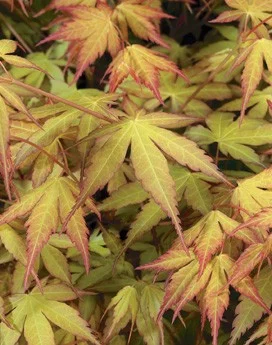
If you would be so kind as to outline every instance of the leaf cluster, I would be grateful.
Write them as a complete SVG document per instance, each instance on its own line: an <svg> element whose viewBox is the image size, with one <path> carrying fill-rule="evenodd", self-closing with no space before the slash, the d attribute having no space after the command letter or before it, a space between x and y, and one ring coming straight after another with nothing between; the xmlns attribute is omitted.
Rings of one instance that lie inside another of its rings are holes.
<svg viewBox="0 0 272 345"><path fill-rule="evenodd" d="M212 345L272 344L272 269L272 167L271 163L272 143L272 56L271 51L272 2L267 0L182 0L178 2L159 0L63 0L39 1L0 0L0 318L0 345L126 345L173 345L177 344Z"/></svg>

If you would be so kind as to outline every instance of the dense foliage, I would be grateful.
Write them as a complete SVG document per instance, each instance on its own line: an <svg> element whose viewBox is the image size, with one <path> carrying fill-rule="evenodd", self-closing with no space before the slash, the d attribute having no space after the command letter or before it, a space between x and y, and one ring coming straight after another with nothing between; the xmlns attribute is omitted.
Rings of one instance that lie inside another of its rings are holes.
<svg viewBox="0 0 272 345"><path fill-rule="evenodd" d="M272 255L272 167L271 163L272 147L272 0L123 0L118 1L94 0L0 0L0 199L0 345L100 345L142 345L272 344L272 271L270 266Z"/></svg>

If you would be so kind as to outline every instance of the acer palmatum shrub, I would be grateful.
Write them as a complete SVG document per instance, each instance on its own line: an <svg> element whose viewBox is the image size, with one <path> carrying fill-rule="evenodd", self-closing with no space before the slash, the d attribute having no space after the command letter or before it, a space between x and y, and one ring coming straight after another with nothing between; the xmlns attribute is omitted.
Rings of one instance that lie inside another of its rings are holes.
<svg viewBox="0 0 272 345"><path fill-rule="evenodd" d="M272 225L272 40L272 0L182 0L178 1L142 0L107 1L103 0L59 0L47 1L1 0L0 5L0 197L1 201L0 234L0 345L126 345L176 345L272 344L272 279L271 262L272 240L270 229Z"/></svg>

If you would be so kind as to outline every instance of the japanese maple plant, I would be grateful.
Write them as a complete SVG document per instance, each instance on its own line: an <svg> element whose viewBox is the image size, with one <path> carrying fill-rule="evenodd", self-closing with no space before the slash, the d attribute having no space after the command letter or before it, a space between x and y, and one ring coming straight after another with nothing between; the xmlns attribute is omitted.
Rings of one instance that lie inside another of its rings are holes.
<svg viewBox="0 0 272 345"><path fill-rule="evenodd" d="M225 345L272 344L272 271L270 266L272 257L272 164L272 0L34 0L0 0L0 325L0 345L143 345Z"/></svg>

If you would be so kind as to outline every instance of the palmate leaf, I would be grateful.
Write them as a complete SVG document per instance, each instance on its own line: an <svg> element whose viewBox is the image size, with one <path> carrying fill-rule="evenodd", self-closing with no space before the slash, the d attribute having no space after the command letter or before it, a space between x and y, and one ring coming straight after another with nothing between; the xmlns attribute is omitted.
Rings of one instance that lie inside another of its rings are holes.
<svg viewBox="0 0 272 345"><path fill-rule="evenodd" d="M227 216L218 211L212 211L204 217L197 223L192 227L185 232L186 243L190 246L190 245L194 245L195 249L194 250L198 258L200 265L199 270L199 274L201 275L214 254L218 252L222 248L224 240L224 232L234 228L236 226L230 220Z"/></svg>
<svg viewBox="0 0 272 345"><path fill-rule="evenodd" d="M5 186L9 199L11 199L11 179L14 171L9 144L10 137L9 128L10 124L9 113L11 110L7 108L10 106L16 110L20 111L24 113L38 125L37 121L31 116L26 107L19 96L13 91L11 86L6 83L0 82L0 98L1 118L0 131L1 135L0 144L0 172L3 177ZM39 70L39 67L29 61L25 59L15 55L11 55L17 48L17 43L11 40L0 40L0 58L9 64L19 67L26 67Z"/></svg>
<svg viewBox="0 0 272 345"><path fill-rule="evenodd" d="M162 339L162 326L161 322L157 323L157 318L160 306L162 302L164 293L159 284L148 284L140 282L135 284L135 286L127 286L120 290L115 297L113 297L106 311L112 309L113 313L109 314L106 323L106 327L104 333L105 334L104 338L105 342L112 338L120 330L127 326L128 323L131 322L131 332L135 323L139 333L141 334L144 340L147 345L157 345Z"/></svg>
<svg viewBox="0 0 272 345"><path fill-rule="evenodd" d="M220 322L222 319L224 311L226 310L229 304L229 289L227 285L227 277L232 267L233 262L227 255L222 254L213 259L213 264L211 276L202 298L201 299L202 313L203 317L202 324L207 316L211 324L213 340L213 345L216 345L218 342L218 334L220 326Z"/></svg>
<svg viewBox="0 0 272 345"><path fill-rule="evenodd" d="M196 67L192 68L188 67L184 71L190 82L189 86L184 79L170 72L161 72L159 78L159 91L164 104L164 108L168 111L178 113L185 102L196 90L198 86L197 84L204 82L207 78L208 74L204 73L202 69ZM226 84L220 83L210 83L204 86L199 93L184 107L183 111L188 115L198 117L199 120L210 113L212 109L204 102L211 100L222 100L231 98L232 93L230 89ZM149 90L144 88L140 85L136 85L135 81L127 80L120 85L120 88L130 95L135 96L143 100L144 98L143 107L149 111L156 109L160 105L160 101L154 98L154 95Z"/></svg>
<svg viewBox="0 0 272 345"><path fill-rule="evenodd" d="M113 20L117 23L120 28L122 34L122 38L127 41L128 39L128 28L130 28L134 35L142 39L151 41L160 45L167 46L160 36L159 29L157 25L158 20L165 18L171 18L173 17L163 12L158 6L158 9L154 1L149 4L148 2L144 3L140 0L122 0L115 8L113 14Z"/></svg>
<svg viewBox="0 0 272 345"><path fill-rule="evenodd" d="M214 285L216 280L218 285L226 282L220 282L220 276L216 273L220 273L215 269L217 264L218 260L226 261L229 257L223 255L215 258L212 263L207 266L202 276L198 278L197 262L192 266L194 264L190 264L182 268L171 277L171 280L166 290L165 299L159 315L160 317L165 310L176 305L175 309L174 318L175 318L186 303L194 298L198 293L204 289L204 302L209 300L209 295L212 291L214 301L216 302L212 309L208 308L203 308L203 320L207 315L214 330L213 336L213 343L217 344L217 327L218 327L223 314L222 310L228 305L228 301L222 300L221 294ZM228 287L226 287L226 288L228 292Z"/></svg>
<svg viewBox="0 0 272 345"><path fill-rule="evenodd" d="M238 222L228 217L220 211L212 211L205 216L193 226L184 232L184 238L186 245L194 251L199 261L199 275L204 270L207 264L211 259L213 255L222 250L225 236L233 234L239 224ZM144 267L160 271L176 269L181 266L190 261L190 257L184 257L184 253L180 249L180 242L175 242L174 247L156 261ZM251 229L244 228L235 232L236 238L243 241L247 244L255 244L259 239ZM139 223L136 221L139 228L138 230L135 225L132 224L131 230L126 241L125 249L132 241L137 240L142 233L141 224L144 228L145 222ZM146 216L147 221L151 218L155 217L153 213L149 210Z"/></svg>
<svg viewBox="0 0 272 345"><path fill-rule="evenodd" d="M160 96L158 90L158 71L163 70L169 70L185 77L173 62L166 59L160 54L136 44L122 50L121 40L127 40L128 36L128 28L130 28L134 34L140 38L152 41L162 45L167 46L161 38L159 32L158 21L163 18L171 18L171 16L163 13L159 7L145 3L138 0L128 0L120 2L113 10L104 3L100 2L93 8L91 4L86 6L84 2L78 2L77 7L73 6L73 2L64 6L59 3L54 2L46 9L58 8L65 12L66 14L64 23L56 33L52 34L41 42L42 43L49 41L62 39L70 42L69 49L70 56L69 62L75 60L77 65L77 72L75 76L76 81L88 65L93 63L98 58L108 51L114 59L108 70L113 73L110 79L110 89L115 90L119 83L130 74L140 83L144 84L150 88L160 100Z"/></svg>
<svg viewBox="0 0 272 345"><path fill-rule="evenodd" d="M42 69L30 61L26 59L16 55L13 55L17 48L17 44L15 41L4 39L5 40L0 40L0 58L9 64L18 67L35 69L40 70Z"/></svg>
<svg viewBox="0 0 272 345"><path fill-rule="evenodd" d="M272 251L272 245L271 247L272 239L272 235L270 235L264 243L256 243L251 245L240 255L239 259L235 262L233 271L229 279L229 283L233 284L237 283L250 274L256 266L263 263L265 259L271 255Z"/></svg>
<svg viewBox="0 0 272 345"><path fill-rule="evenodd" d="M45 182L48 177L52 172L55 164L54 159L62 160L62 157L59 158L60 145L59 140L64 137L67 137L66 132L56 137L56 138L52 143L42 149L48 154L38 151L34 152L22 163L21 167L24 166L33 165L32 182L34 187L38 187L40 185ZM10 134L11 140L20 138L20 141L12 145L11 148L12 156L15 157L20 151L22 147L24 140L28 140L28 138L34 134L37 130L37 126L31 122L15 120L11 119L10 124Z"/></svg>
<svg viewBox="0 0 272 345"><path fill-rule="evenodd" d="M141 183L144 189L153 197L155 201L171 219L180 237L182 238L180 223L177 207L176 194L174 187L174 182L170 175L166 159L162 152L168 155L182 165L186 165L191 169L197 171L201 171L207 175L228 183L224 176L219 172L209 157L192 142L187 139L161 127L169 127L173 122L170 115L164 120L163 116L156 117L151 114L146 114L142 111L137 111L132 119L126 119L116 124L105 127L101 130L101 137L107 133L107 140L100 149L99 142L97 150L94 149L95 154L90 157L90 165L85 171L85 178L81 195L71 213L71 216L77 208L84 202L88 195L92 195L98 190L104 187L114 174L120 167L124 160L129 146L131 143L131 160L137 178ZM69 217L68 217L64 226L68 225ZM94 136L99 137L99 130Z"/></svg>
<svg viewBox="0 0 272 345"><path fill-rule="evenodd" d="M105 342L110 338L112 333L114 329L123 318L126 317L127 321L131 320L132 328L135 323L139 305L137 290L132 286L126 286L117 293L117 294L111 301L107 308L107 310L114 308L113 315L113 319L110 328L106 330L105 335Z"/></svg>
<svg viewBox="0 0 272 345"><path fill-rule="evenodd" d="M54 40L65 40L70 42L69 49L69 61L75 60L77 63L77 71L74 79L77 80L86 68L107 51L114 57L121 48L121 42L118 31L112 19L112 9L105 4L100 3L96 8L89 6L73 6L69 5L64 7L67 16L63 24L58 31L45 38L41 43L43 43Z"/></svg>
<svg viewBox="0 0 272 345"><path fill-rule="evenodd" d="M159 87L160 86L159 79L159 71L167 71L178 75L188 81L187 77L184 75L174 63L158 52L149 49L137 44L133 44L120 51L110 65L106 73L110 73L109 83L111 92L114 92L118 86L124 79L130 76L139 84L143 84L152 91L156 98L163 104L163 100L160 94Z"/></svg>
<svg viewBox="0 0 272 345"><path fill-rule="evenodd" d="M236 47L237 39L239 32L237 28L233 26L227 25L215 25L214 27L216 31L220 34L215 42L212 42L204 45L194 56L198 60L207 57L212 59L219 55L226 53L229 49L233 49ZM218 75L213 79L218 81ZM199 63L201 64L207 61L203 60ZM223 71L219 71L219 76ZM227 81L229 77L230 76L226 76Z"/></svg>
<svg viewBox="0 0 272 345"><path fill-rule="evenodd" d="M64 81L64 76L60 66L65 66L66 62L62 59L55 59L50 56L51 51L49 50L47 53L39 52L32 53L27 56L28 61L29 61L40 67L43 70L35 70L27 68L23 68L13 67L9 71L15 79L23 79L25 83L29 84L38 88L41 87L46 77L45 70L50 77L60 81Z"/></svg>
<svg viewBox="0 0 272 345"><path fill-rule="evenodd" d="M211 185L207 182L212 179L201 173L194 173L183 167L176 165L169 165L170 174L174 180L178 202L183 196L189 205L203 214L205 214L212 210L212 196L209 190ZM143 206L140 212L132 223L124 246L121 252L122 253L142 236L156 226L159 222L167 217L167 214L151 199ZM133 182L124 185L121 187L108 198L104 200L102 204L97 207L101 211L117 210L123 207L133 204L137 204L143 202L151 196L144 190L139 182ZM198 204L193 203L197 198Z"/></svg>
<svg viewBox="0 0 272 345"><path fill-rule="evenodd" d="M255 153L253 149L249 146L260 146L265 144L269 144L272 142L271 133L272 125L269 123L260 119L254 119L246 118L240 126L239 124L239 120L233 121L235 115L223 112L214 112L206 118L207 129L200 125L191 128L185 133L189 138L195 141L200 145L208 145L216 142L220 151L227 156L229 155L236 159L241 160L245 163L253 163L258 165L262 165L259 155Z"/></svg>
<svg viewBox="0 0 272 345"><path fill-rule="evenodd" d="M250 19L251 22L251 28L257 27L256 31L260 37L268 37L268 31L266 27L260 23L270 17L271 13L272 4L271 0L268 0L264 2L260 0L251 1L249 0L225 0L228 6L234 9L222 13L215 19L210 22L215 23L226 23L231 22L236 20L240 20L243 24L245 30ZM264 22L270 25L271 27L272 21L271 19Z"/></svg>
<svg viewBox="0 0 272 345"><path fill-rule="evenodd" d="M175 307L175 312L173 318L174 320L180 311L187 302L191 300L204 288L208 281L211 273L211 265L207 266L205 271L199 279L198 274L199 265L197 260L195 256L191 254L191 261L183 266L176 272L172 275L169 283L167 287L162 305L157 319L161 319L165 311L169 309Z"/></svg>
<svg viewBox="0 0 272 345"><path fill-rule="evenodd" d="M49 320L54 324L72 334L82 339L88 340L93 344L99 345L99 343L88 327L86 321L80 317L78 311L64 303L58 301L62 293L56 293L45 288L44 295L34 290L31 293L27 295L22 294L13 296L10 300L10 306L12 310L7 319L11 321L14 329L7 328L3 323L0 325L1 329L1 344L6 345L15 345L20 335L20 332L24 331L25 338L29 345L37 344L42 345L46 344L55 345L54 334L51 326ZM63 289L63 293L65 293L65 286L62 288L60 284L59 290Z"/></svg>
<svg viewBox="0 0 272 345"><path fill-rule="evenodd" d="M188 247L193 246L195 254L198 258L200 265L199 270L199 274L201 274L209 261L211 260L212 256L222 249L224 242L225 236L232 234L237 227L239 223L219 211L211 211L193 226L184 232L185 241ZM254 244L258 239L254 233L246 228L235 232L235 236L246 243L250 244Z"/></svg>
<svg viewBox="0 0 272 345"><path fill-rule="evenodd" d="M218 181L204 174L190 171L186 168L176 165L169 164L169 168L170 174L175 182L175 186L178 198L178 202L183 196L190 207L204 214L208 213L212 208L212 203L213 197L210 191L211 186L208 182L216 182ZM134 204L138 204L144 201L151 196L144 190L139 182L130 182L122 185L107 198L103 200L102 204L98 206L100 211L104 211L117 210L123 207ZM193 200L198 199L198 204L195 204Z"/></svg>
<svg viewBox="0 0 272 345"><path fill-rule="evenodd" d="M257 343L260 345L265 344L270 344L272 341L272 319L271 315L263 321L259 326L256 331L252 334L245 344L246 345L248 345L254 342L255 344L257 340L257 339L262 338L259 340L261 341Z"/></svg>
<svg viewBox="0 0 272 345"><path fill-rule="evenodd" d="M246 106L247 114L247 119L248 117L257 118L264 118L265 116L268 112L269 107L268 102L268 100L272 100L272 87L270 86L260 90L255 90L249 101ZM226 103L221 107L218 109L221 111L228 111L232 112L241 110L242 102L242 98L238 98Z"/></svg>
<svg viewBox="0 0 272 345"><path fill-rule="evenodd" d="M151 285L147 285L139 292L140 298L140 304L136 320L136 324L138 331L142 336L147 345L155 345L159 343L163 340L162 333L162 322L157 322L157 318L159 311L160 306L162 303L164 292L159 286L153 284Z"/></svg>
<svg viewBox="0 0 272 345"><path fill-rule="evenodd" d="M238 186L234 189L231 201L238 209L239 213L245 222L250 216L252 216L258 212L263 208L271 206L272 198L272 186L271 182L272 168L270 167L262 172L251 177L243 179L237 181Z"/></svg>
<svg viewBox="0 0 272 345"><path fill-rule="evenodd" d="M152 47L152 49L168 56L171 61L175 62L178 66L187 67L190 63L191 58L191 54L192 52L190 47L189 46L181 45L176 41L168 36L162 35L163 40L167 43L168 47L158 46Z"/></svg>
<svg viewBox="0 0 272 345"><path fill-rule="evenodd" d="M37 130L27 137L28 140L35 145L31 145L28 143L23 143L17 153L15 160L15 165L19 165L32 154L38 151L37 146L42 147L47 147L54 142L53 141L62 136L72 127L77 125L79 128L78 139L87 135L99 125L100 121L91 115L83 114L85 113L82 111L59 103L54 105L47 105L31 109L33 117L41 120L45 119L42 129ZM118 96L114 94L105 94L102 92L94 92L91 90L78 91L74 92L69 99L89 109L100 113L102 117L104 113L106 117L111 117L108 107ZM84 143L81 144L80 151L84 157L88 153L89 146Z"/></svg>
<svg viewBox="0 0 272 345"><path fill-rule="evenodd" d="M59 225L67 216L78 195L79 191L75 183L67 177L59 177L50 180L23 196L20 201L9 207L0 217L0 224L8 223L17 218L23 217L30 214L26 223L27 229L27 242L28 246L27 265L25 277L25 286L32 269L36 258L44 246L48 241L51 234L57 231ZM82 255L86 269L89 270L89 262L88 241L87 236L88 230L83 217L83 211L79 208L72 218L66 231L70 238ZM96 213L96 209L91 201L87 201L89 206Z"/></svg>
<svg viewBox="0 0 272 345"><path fill-rule="evenodd" d="M190 301L196 297L200 304L202 315L202 325L208 317L211 324L213 339L213 344L217 345L219 327L225 310L227 309L229 302L229 291L228 280L233 268L233 261L227 254L222 254L215 256L211 262L207 264L203 273L199 276L199 262L191 251L188 257L179 245L181 244L175 244L168 252L152 263L141 266L140 269L150 269L154 270L158 273L162 271L172 271L177 269L179 270L170 276L170 280L166 288L164 299L158 318L160 319L166 310L170 308L174 309L174 314L173 318L175 319L188 301ZM254 297L262 305L262 300L260 296L254 292L256 287L252 285L251 290L255 293Z"/></svg>
<svg viewBox="0 0 272 345"><path fill-rule="evenodd" d="M233 323L233 329L231 335L231 340L230 345L235 344L238 339L245 333L247 329L251 328L262 316L264 312L263 308L252 301L249 298L242 296L238 305L235 312L237 314ZM260 295L266 304L270 307L272 303L271 293L272 287L272 274L270 266L265 266L254 278L254 283Z"/></svg>
<svg viewBox="0 0 272 345"><path fill-rule="evenodd" d="M267 208L263 208L258 212L249 218L243 223L236 228L233 232L233 233L246 227L256 229L263 237L267 237L266 231L267 233L272 226L272 208L270 207L265 207ZM261 231L262 229L264 232L262 235Z"/></svg>
<svg viewBox="0 0 272 345"><path fill-rule="evenodd" d="M234 68L244 63L244 67L241 78L242 90L243 94L243 98L241 110L241 120L243 120L248 103L251 97L259 84L261 80L264 68L263 65L265 61L267 68L271 73L272 69L272 56L270 52L271 51L272 43L270 39L260 38L261 39L249 40L247 45L243 48L234 62L233 67Z"/></svg>
<svg viewBox="0 0 272 345"><path fill-rule="evenodd" d="M10 254L12 254L13 258L17 260L17 267L20 272L20 279L16 278L16 283L20 290L13 290L13 292L22 292L23 278L25 274L28 261L27 249L26 244L24 237L19 235L17 231L7 224L5 224L0 226L0 239L4 246ZM54 277L58 278L67 283L70 283L70 280L67 266L68 266L66 259L62 253L59 250L48 245L42 253L43 260L46 267L49 273ZM38 265L35 265L35 267L31 268L30 273L35 279L38 287L41 288L41 285L37 277L36 273ZM25 286L27 289L32 281L29 279L25 281ZM47 265L47 261L51 263L53 262L54 266ZM60 262L63 265L60 268ZM36 264L40 264L37 261ZM48 259L48 254L50 256ZM58 262L56 265L56 260Z"/></svg>

